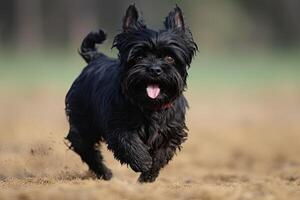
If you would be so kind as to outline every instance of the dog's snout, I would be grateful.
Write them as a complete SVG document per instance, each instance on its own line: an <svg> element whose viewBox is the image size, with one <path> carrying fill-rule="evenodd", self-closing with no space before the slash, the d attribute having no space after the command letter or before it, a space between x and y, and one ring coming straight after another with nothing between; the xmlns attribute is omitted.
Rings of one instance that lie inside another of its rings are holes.
<svg viewBox="0 0 300 200"><path fill-rule="evenodd" d="M153 66L149 69L150 71L153 75L157 75L157 76L161 74L162 72L162 71L161 67L157 66Z"/></svg>

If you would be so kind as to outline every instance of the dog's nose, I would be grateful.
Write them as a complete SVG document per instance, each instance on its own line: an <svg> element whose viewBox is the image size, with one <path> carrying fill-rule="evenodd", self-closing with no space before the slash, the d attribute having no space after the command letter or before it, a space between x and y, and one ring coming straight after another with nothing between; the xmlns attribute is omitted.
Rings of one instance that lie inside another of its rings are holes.
<svg viewBox="0 0 300 200"><path fill-rule="evenodd" d="M150 72L154 75L158 75L157 76L161 74L162 72L162 71L161 67L157 66L153 66L150 68Z"/></svg>

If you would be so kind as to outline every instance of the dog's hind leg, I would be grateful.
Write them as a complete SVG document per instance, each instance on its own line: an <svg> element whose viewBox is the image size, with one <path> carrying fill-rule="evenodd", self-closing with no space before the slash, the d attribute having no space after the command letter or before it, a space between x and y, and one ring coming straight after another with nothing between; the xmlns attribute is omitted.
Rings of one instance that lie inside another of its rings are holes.
<svg viewBox="0 0 300 200"><path fill-rule="evenodd" d="M110 169L106 167L106 166L103 162L103 157L99 149L96 148L95 143L96 142L88 142L83 139L80 134L80 132L73 127L71 127L68 136L66 137L70 142L71 143L70 148L80 156L83 162L84 162L88 165L89 169L95 173L98 178L106 180L110 180L112 177L112 173Z"/></svg>

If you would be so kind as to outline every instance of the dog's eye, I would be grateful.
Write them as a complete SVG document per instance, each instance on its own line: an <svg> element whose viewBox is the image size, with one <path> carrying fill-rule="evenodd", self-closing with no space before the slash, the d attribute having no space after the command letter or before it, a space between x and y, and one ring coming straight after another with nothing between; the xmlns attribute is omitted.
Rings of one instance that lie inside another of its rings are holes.
<svg viewBox="0 0 300 200"><path fill-rule="evenodd" d="M174 58L173 58L170 56L166 56L165 58L165 62L169 64L173 64L175 62Z"/></svg>
<svg viewBox="0 0 300 200"><path fill-rule="evenodd" d="M137 62L142 60L143 58L143 56L139 56L135 58L136 63Z"/></svg>

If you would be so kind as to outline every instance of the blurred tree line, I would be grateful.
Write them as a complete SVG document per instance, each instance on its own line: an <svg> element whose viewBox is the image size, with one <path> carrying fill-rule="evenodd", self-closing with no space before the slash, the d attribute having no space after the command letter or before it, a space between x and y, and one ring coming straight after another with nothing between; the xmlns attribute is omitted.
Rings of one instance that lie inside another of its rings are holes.
<svg viewBox="0 0 300 200"><path fill-rule="evenodd" d="M183 9L189 25L193 31L197 42L201 44L200 46L223 48L234 47L258 47L263 46L267 47L280 46L290 47L299 45L300 37L300 0L229 0L225 1L211 0L167 0L163 1L155 0L138 0L134 1L128 0L87 0L89 1L80 0L0 0L0 49L7 48L22 50L79 46L81 40L90 30L94 30L100 27L110 33L109 37L118 32L121 26L121 19L129 3L135 2L137 6L142 10L142 14L150 24L155 27L162 27L159 24L176 3Z"/></svg>

